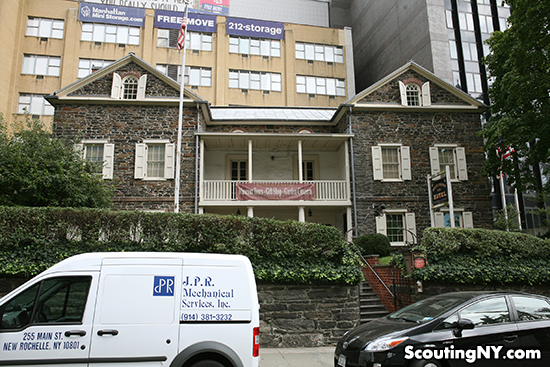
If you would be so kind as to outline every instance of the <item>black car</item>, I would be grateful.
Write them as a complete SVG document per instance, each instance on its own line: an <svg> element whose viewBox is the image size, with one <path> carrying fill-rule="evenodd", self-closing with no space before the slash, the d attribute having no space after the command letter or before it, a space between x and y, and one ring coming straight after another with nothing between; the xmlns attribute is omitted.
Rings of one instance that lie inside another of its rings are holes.
<svg viewBox="0 0 550 367"><path fill-rule="evenodd" d="M335 367L371 367L394 366L437 367L472 366L524 367L550 366L550 298L521 292L456 292L439 295L419 301L388 316L366 323L347 332L338 343L335 350Z"/></svg>

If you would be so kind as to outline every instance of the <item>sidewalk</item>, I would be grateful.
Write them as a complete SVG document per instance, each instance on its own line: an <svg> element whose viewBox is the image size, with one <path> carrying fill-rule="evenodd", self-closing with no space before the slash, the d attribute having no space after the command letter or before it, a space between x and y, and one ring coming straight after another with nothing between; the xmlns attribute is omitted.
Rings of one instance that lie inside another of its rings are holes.
<svg viewBox="0 0 550 367"><path fill-rule="evenodd" d="M334 367L334 351L335 347L320 347L316 348L260 348L260 356L259 367L301 367L305 366L310 367Z"/></svg>

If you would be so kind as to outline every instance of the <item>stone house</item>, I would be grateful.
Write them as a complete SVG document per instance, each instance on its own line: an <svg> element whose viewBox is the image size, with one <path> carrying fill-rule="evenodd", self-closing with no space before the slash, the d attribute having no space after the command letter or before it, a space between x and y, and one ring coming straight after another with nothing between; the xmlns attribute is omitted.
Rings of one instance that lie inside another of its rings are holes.
<svg viewBox="0 0 550 367"><path fill-rule="evenodd" d="M477 136L484 105L411 62L336 108L269 106L211 106L205 100L185 87L182 115L181 174L179 197L180 212L237 214L322 223L336 227L349 236L377 232L387 234L395 246L416 241L416 235L428 226L450 224L449 210L442 206L431 215L426 177L450 166L455 205L454 216L456 225L464 227L492 227L492 218L489 183L480 173L484 158L482 141ZM47 97L55 108L54 135L73 137L87 159L105 162L101 174L115 185L114 208L126 210L174 210L179 102L180 85L132 53Z"/></svg>

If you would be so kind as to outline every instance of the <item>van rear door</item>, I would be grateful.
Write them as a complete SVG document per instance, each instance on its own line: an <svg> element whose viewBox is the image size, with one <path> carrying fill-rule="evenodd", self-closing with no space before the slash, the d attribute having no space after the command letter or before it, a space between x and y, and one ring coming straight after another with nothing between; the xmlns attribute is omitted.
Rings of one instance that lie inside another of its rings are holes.
<svg viewBox="0 0 550 367"><path fill-rule="evenodd" d="M183 259L165 258L105 258L102 263L97 301L92 334L92 346L90 354L90 364L101 363L101 367L117 366L121 363L130 363L134 366L161 366L163 362L171 360L177 354L178 342L179 308L176 301L180 296Z"/></svg>

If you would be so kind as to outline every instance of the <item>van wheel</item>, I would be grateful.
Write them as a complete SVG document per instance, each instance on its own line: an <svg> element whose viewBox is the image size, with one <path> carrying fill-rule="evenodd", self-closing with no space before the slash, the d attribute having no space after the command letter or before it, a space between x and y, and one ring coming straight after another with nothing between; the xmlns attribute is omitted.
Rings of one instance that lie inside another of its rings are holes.
<svg viewBox="0 0 550 367"><path fill-rule="evenodd" d="M216 361L212 360L201 360L203 361L199 361L193 364L191 367L224 367L224 365Z"/></svg>
<svg viewBox="0 0 550 367"><path fill-rule="evenodd" d="M431 360L418 360L420 361L416 361L410 366L413 367L440 367L442 366L439 362Z"/></svg>

